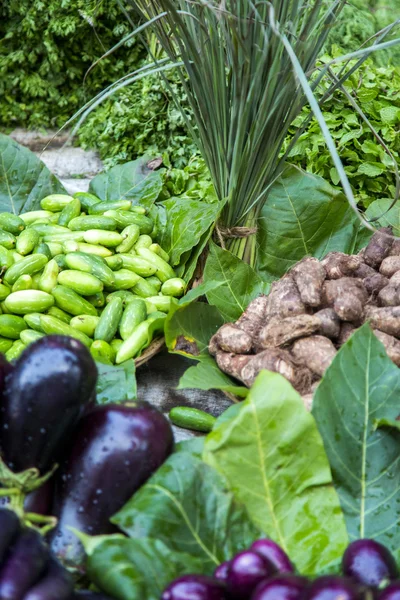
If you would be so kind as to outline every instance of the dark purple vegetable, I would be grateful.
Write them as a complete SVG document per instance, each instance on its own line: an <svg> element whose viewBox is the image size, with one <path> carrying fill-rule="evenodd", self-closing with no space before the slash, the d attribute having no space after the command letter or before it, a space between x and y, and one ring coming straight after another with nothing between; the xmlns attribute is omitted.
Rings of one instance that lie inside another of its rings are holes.
<svg viewBox="0 0 400 600"><path fill-rule="evenodd" d="M13 365L10 364L6 359L4 355L0 353L0 397L2 397L6 382L6 380L13 370Z"/></svg>
<svg viewBox="0 0 400 600"><path fill-rule="evenodd" d="M273 541L269 539L261 539L256 541L252 544L251 549L261 554L274 564L279 572L285 573L285 572L289 573L294 572L294 568L289 558L282 548L277 544Z"/></svg>
<svg viewBox="0 0 400 600"><path fill-rule="evenodd" d="M172 582L165 590L162 595L161 600L226 600L225 587L223 583L214 578L202 575L187 575L179 578Z"/></svg>
<svg viewBox="0 0 400 600"><path fill-rule="evenodd" d="M86 590L81 590L79 591L75 591L69 598L69 600L113 600L112 598L101 593L94 592Z"/></svg>
<svg viewBox="0 0 400 600"><path fill-rule="evenodd" d="M227 586L230 596L236 600L248 600L254 590L262 580L272 577L276 572L276 567L266 558L260 554L252 550L246 550L236 555L230 562L227 578Z"/></svg>
<svg viewBox="0 0 400 600"><path fill-rule="evenodd" d="M28 592L23 598L23 600L69 600L71 594L72 594L74 585L72 577L66 569L52 556L42 577Z"/></svg>
<svg viewBox="0 0 400 600"><path fill-rule="evenodd" d="M304 590L308 584L307 578L295 575L290 573L291 574L280 574L262 582L258 585L250 599L252 600L298 600L302 595Z"/></svg>
<svg viewBox="0 0 400 600"><path fill-rule="evenodd" d="M379 596L379 600L400 600L400 581L395 581L390 584L381 592Z"/></svg>
<svg viewBox="0 0 400 600"><path fill-rule="evenodd" d="M20 530L20 522L17 516L13 511L6 508L0 508L0 564L1 564L8 550L10 545L16 537Z"/></svg>
<svg viewBox="0 0 400 600"><path fill-rule="evenodd" d="M394 579L398 576L398 569L394 557L386 547L374 540L368 539L362 539L350 543L343 556L342 563L342 568L343 574L351 577L359 583L373 587L378 587Z"/></svg>
<svg viewBox="0 0 400 600"><path fill-rule="evenodd" d="M0 414L0 445L3 457L9 468L17 472L35 466L42 474L49 470L70 438L73 429L92 393L96 383L97 371L95 364L88 350L78 340L61 336L47 336L30 345L23 353L16 363L11 376L7 378Z"/></svg>
<svg viewBox="0 0 400 600"><path fill-rule="evenodd" d="M51 510L54 488L54 479L52 477L41 486L41 487L28 494L25 499L24 506L24 511L28 513L34 513L42 515L49 515Z"/></svg>
<svg viewBox="0 0 400 600"><path fill-rule="evenodd" d="M82 418L74 434L74 444L67 460L62 464L56 480L53 513L60 521L51 536L51 546L53 551L65 560L75 564L82 559L82 547L77 538L68 528L73 527L85 533L93 535L109 533L113 530L109 520L164 461L169 455L173 446L173 436L171 426L163 414L146 402L134 402L124 405L108 405L98 406Z"/></svg>
<svg viewBox="0 0 400 600"><path fill-rule="evenodd" d="M22 600L27 591L36 583L45 570L49 557L49 551L43 540L41 535L36 531L32 529L27 529L22 531L10 548L5 560L0 570L0 596L1 600Z"/></svg>
<svg viewBox="0 0 400 600"><path fill-rule="evenodd" d="M214 577L217 579L226 583L228 578L228 573L231 561L226 561L222 563L215 569L214 573Z"/></svg>
<svg viewBox="0 0 400 600"><path fill-rule="evenodd" d="M364 591L357 583L346 577L334 576L327 575L320 577L311 583L309 587L305 589L303 596L304 600L360 600L364 598Z"/></svg>

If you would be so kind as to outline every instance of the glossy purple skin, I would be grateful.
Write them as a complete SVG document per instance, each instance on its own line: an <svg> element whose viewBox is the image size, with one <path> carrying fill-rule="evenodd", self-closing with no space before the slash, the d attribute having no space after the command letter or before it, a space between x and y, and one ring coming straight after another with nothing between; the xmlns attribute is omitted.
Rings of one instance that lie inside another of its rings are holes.
<svg viewBox="0 0 400 600"><path fill-rule="evenodd" d="M213 576L217 579L226 583L228 578L228 573L231 562L232 561L226 561L222 563L215 569Z"/></svg>
<svg viewBox="0 0 400 600"><path fill-rule="evenodd" d="M362 539L353 542L348 546L343 556L342 563L342 568L343 574L351 577L359 583L373 587L377 587L381 584L397 578L398 574L398 569L394 557L386 547L374 540L366 539Z"/></svg>
<svg viewBox="0 0 400 600"><path fill-rule="evenodd" d="M379 600L400 600L400 581L395 581L391 583L380 593L379 597Z"/></svg>
<svg viewBox="0 0 400 600"><path fill-rule="evenodd" d="M27 495L24 502L24 511L30 513L34 513L42 515L49 515L51 510L54 490L54 478L52 477L40 487Z"/></svg>
<svg viewBox="0 0 400 600"><path fill-rule="evenodd" d="M280 546L273 541L269 539L261 539L256 541L251 545L251 549L261 554L274 564L279 572L286 573L290 573L294 572L294 567L286 553L285 553Z"/></svg>
<svg viewBox="0 0 400 600"><path fill-rule="evenodd" d="M235 600L247 600L260 582L265 579L273 576L276 572L276 567L266 558L260 554L252 550L247 550L237 554L230 562L227 579L227 586L230 596Z"/></svg>
<svg viewBox="0 0 400 600"><path fill-rule="evenodd" d="M96 385L97 375L96 366L88 350L79 341L63 336L46 336L28 347L17 361L11 375L7 377L0 412L0 446L3 457L9 468L16 472L35 467L43 474L49 470L57 459L60 453L70 441L72 432L88 401Z"/></svg>
<svg viewBox="0 0 400 600"><path fill-rule="evenodd" d="M105 534L115 530L109 520L168 457L173 447L173 436L171 426L163 414L146 402L139 401L121 405L105 405L96 407L82 418L74 433L74 443L68 457L57 474L52 514L59 519L57 527L52 531L50 541L52 550L65 561L75 565L81 563L83 550L78 538L67 528L72 527L91 535Z"/></svg>
<svg viewBox="0 0 400 600"><path fill-rule="evenodd" d="M0 540L0 564L2 564L4 558L8 550L10 545L17 536L21 529L20 522L16 514L12 511L5 508L0 508L0 533L1 531Z"/></svg>
<svg viewBox="0 0 400 600"><path fill-rule="evenodd" d="M165 590L162 595L161 600L226 600L225 586L222 582L210 577L202 575L187 575L179 578L172 582Z"/></svg>
<svg viewBox="0 0 400 600"><path fill-rule="evenodd" d="M13 365L7 361L4 355L0 353L0 396L2 396L5 386L7 377L8 378L9 377L13 370Z"/></svg>
<svg viewBox="0 0 400 600"><path fill-rule="evenodd" d="M0 598L3 600L23 600L25 594L38 580L46 569L46 565L49 559L49 551L47 547L44 543L41 535L36 531L32 529L28 529L23 531L19 534L8 552L0 570Z"/></svg>
<svg viewBox="0 0 400 600"><path fill-rule="evenodd" d="M46 569L46 571L40 579L28 592L23 598L23 600L45 600L53 598L57 598L57 600L69 600L70 597L73 591L74 585L72 577L66 569L53 557L51 557Z"/></svg>
<svg viewBox="0 0 400 600"><path fill-rule="evenodd" d="M291 574L279 574L271 578L260 583L251 596L251 600L275 600L279 597L279 600L299 600L308 584L307 578L295 575L290 573Z"/></svg>
<svg viewBox="0 0 400 600"><path fill-rule="evenodd" d="M320 577L312 582L309 587L305 589L302 599L307 600L362 600L364 597L364 592L357 583L346 577L334 576L329 575Z"/></svg>

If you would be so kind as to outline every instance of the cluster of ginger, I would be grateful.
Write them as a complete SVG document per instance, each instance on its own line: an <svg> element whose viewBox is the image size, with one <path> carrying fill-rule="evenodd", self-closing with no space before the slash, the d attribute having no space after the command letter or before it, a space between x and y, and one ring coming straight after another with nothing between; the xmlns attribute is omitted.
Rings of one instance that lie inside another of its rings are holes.
<svg viewBox="0 0 400 600"><path fill-rule="evenodd" d="M305 257L278 281L274 282L269 296L262 295L251 302L247 309L236 322L223 325L210 341L209 349L221 370L250 387L261 370L265 369L282 374L303 397L309 407L313 391L339 349L362 323L369 322L375 334L385 347L387 354L396 365L400 367L400 240L394 239L391 228L382 228L373 235L368 245L357 255L348 255L338 252L330 252L320 262L317 258Z"/></svg>

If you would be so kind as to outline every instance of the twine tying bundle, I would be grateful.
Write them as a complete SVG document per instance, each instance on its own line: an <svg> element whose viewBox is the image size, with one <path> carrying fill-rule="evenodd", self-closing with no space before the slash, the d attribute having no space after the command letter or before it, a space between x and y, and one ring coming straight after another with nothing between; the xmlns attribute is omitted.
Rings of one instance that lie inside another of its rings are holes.
<svg viewBox="0 0 400 600"><path fill-rule="evenodd" d="M219 241L222 248L225 249L225 245L224 240L229 239L237 239L246 238L257 233L257 227L236 227L228 228L221 226L217 224L215 228L216 233Z"/></svg>

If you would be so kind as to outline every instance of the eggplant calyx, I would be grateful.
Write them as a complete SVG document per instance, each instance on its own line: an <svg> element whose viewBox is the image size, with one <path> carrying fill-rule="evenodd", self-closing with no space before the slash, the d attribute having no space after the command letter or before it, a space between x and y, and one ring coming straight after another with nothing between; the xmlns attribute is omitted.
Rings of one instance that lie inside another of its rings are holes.
<svg viewBox="0 0 400 600"><path fill-rule="evenodd" d="M43 485L54 473L58 467L56 463L52 468L52 469L42 476L37 468L33 467L17 473L12 472L0 457L0 487L12 490L17 489L21 494L25 495L35 490Z"/></svg>

